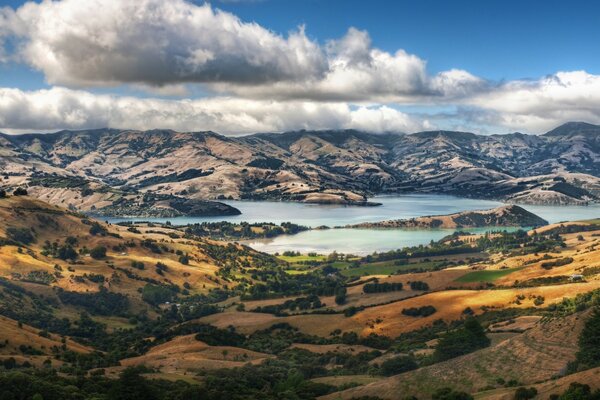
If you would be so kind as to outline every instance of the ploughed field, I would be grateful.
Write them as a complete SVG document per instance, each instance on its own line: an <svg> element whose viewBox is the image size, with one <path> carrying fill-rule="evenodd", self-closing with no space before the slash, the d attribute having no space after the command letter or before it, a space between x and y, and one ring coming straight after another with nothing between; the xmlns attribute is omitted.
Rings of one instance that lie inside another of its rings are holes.
<svg viewBox="0 0 600 400"><path fill-rule="evenodd" d="M64 377L121 381L131 370L154 385L182 385L191 390L207 391L206 398L226 398L233 393L255 398L348 399L369 396L393 399L400 393L426 399L444 387L482 397L509 398L519 386L534 387L543 394L563 393L573 381L598 383L594 360L582 359L580 336L596 318L593 310L600 297L600 224L595 220L554 224L533 230L486 234L455 233L435 243L368 255L284 253L270 256L222 237L195 234L193 230L159 223L109 224L24 196L0 197L0 370L56 369Z"/></svg>

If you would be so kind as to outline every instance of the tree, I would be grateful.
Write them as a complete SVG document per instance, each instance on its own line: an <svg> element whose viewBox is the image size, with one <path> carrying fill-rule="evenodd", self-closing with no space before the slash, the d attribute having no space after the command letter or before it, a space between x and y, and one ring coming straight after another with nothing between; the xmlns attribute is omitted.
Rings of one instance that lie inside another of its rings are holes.
<svg viewBox="0 0 600 400"><path fill-rule="evenodd" d="M536 396L538 392L536 388L534 387L527 388L523 387L521 387L516 390L514 397L514 400L527 400L532 399Z"/></svg>
<svg viewBox="0 0 600 400"><path fill-rule="evenodd" d="M416 369L418 366L414 359L412 357L404 356L399 356L384 361L381 366L381 373L386 376L396 375L398 374Z"/></svg>
<svg viewBox="0 0 600 400"><path fill-rule="evenodd" d="M179 262L184 265L188 265L189 263L189 257L187 254L179 257Z"/></svg>
<svg viewBox="0 0 600 400"><path fill-rule="evenodd" d="M336 304L341 305L346 303L346 295L347 291L345 287L341 286L340 286L335 289L335 300Z"/></svg>
<svg viewBox="0 0 600 400"><path fill-rule="evenodd" d="M142 377L137 368L130 367L121 372L119 380L114 384L112 385L112 389L110 392L109 398L117 400L134 400L143 399L152 400L157 398L157 395L150 385L147 380Z"/></svg>
<svg viewBox="0 0 600 400"><path fill-rule="evenodd" d="M473 400L473 397L467 393L463 392L456 391L450 388L442 388L435 392L432 396L432 400Z"/></svg>
<svg viewBox="0 0 600 400"><path fill-rule="evenodd" d="M105 257L106 255L106 248L103 246L97 246L90 250L90 256L95 259L101 259Z"/></svg>
<svg viewBox="0 0 600 400"><path fill-rule="evenodd" d="M584 327L579 337L579 350L576 356L576 361L579 370L592 368L600 365L600 308L596 307L586 322Z"/></svg>
<svg viewBox="0 0 600 400"><path fill-rule="evenodd" d="M472 317L468 317L465 322L463 327L454 331L447 333L439 342L434 353L434 357L436 361L442 361L470 353L476 350L486 347L490 345L490 339L486 336L483 328L476 319Z"/></svg>
<svg viewBox="0 0 600 400"><path fill-rule="evenodd" d="M6 195L6 191L4 189L0 189L0 198L4 198L8 197Z"/></svg>
<svg viewBox="0 0 600 400"><path fill-rule="evenodd" d="M589 385L576 382L572 382L567 390L561 395L556 397L560 400L600 400L600 390L596 390L593 394Z"/></svg>
<svg viewBox="0 0 600 400"><path fill-rule="evenodd" d="M27 190L24 188L19 187L13 191L13 195L16 196L23 196L28 194Z"/></svg>

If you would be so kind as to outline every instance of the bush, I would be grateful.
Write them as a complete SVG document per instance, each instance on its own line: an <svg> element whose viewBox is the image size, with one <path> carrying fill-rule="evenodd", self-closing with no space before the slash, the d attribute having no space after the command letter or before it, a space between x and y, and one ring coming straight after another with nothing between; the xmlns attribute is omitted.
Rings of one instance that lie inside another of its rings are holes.
<svg viewBox="0 0 600 400"><path fill-rule="evenodd" d="M521 387L516 390L514 397L514 400L526 400L533 399L537 394L538 393L536 388L532 387L529 388Z"/></svg>
<svg viewBox="0 0 600 400"><path fill-rule="evenodd" d="M563 394L559 396L553 395L549 398L557 398L560 400L596 400L600 399L600 390L596 390L593 394L589 385L576 382L572 382L567 390Z"/></svg>
<svg viewBox="0 0 600 400"><path fill-rule="evenodd" d="M19 187L13 191L13 195L16 196L20 196L27 195L28 193L26 189L24 188Z"/></svg>
<svg viewBox="0 0 600 400"><path fill-rule="evenodd" d="M8 197L6 195L6 191L4 189L0 189L0 198L4 198Z"/></svg>
<svg viewBox="0 0 600 400"><path fill-rule="evenodd" d="M398 374L416 369L418 366L414 359L412 357L404 356L399 356L384 361L381 366L381 373L386 376L396 375Z"/></svg>
<svg viewBox="0 0 600 400"><path fill-rule="evenodd" d="M89 233L94 236L98 235L102 236L106 236L107 232L107 229L103 226L97 222L93 222L89 230Z"/></svg>
<svg viewBox="0 0 600 400"><path fill-rule="evenodd" d="M409 316L416 317L425 317L429 316L433 314L437 311L435 307L430 305L426 306L424 306L417 308L412 308L404 309L402 310L402 314Z"/></svg>
<svg viewBox="0 0 600 400"><path fill-rule="evenodd" d="M434 392L432 396L432 400L473 400L473 397L467 393L463 392L456 391L450 388L442 388Z"/></svg>
<svg viewBox="0 0 600 400"><path fill-rule="evenodd" d="M30 229L28 228L24 228L8 227L6 230L7 236L14 241L27 245L35 241L35 239Z"/></svg>
<svg viewBox="0 0 600 400"><path fill-rule="evenodd" d="M430 289L428 284L426 282L418 281L412 281L414 282L410 282L410 284L411 290L420 291L426 291Z"/></svg>
<svg viewBox="0 0 600 400"><path fill-rule="evenodd" d="M136 269L143 270L145 269L145 266L143 262L139 261L137 261L133 260L131 263L131 267Z"/></svg>
<svg viewBox="0 0 600 400"><path fill-rule="evenodd" d="M105 257L106 257L106 253L107 249L103 246L97 246L90 250L90 256L95 259L101 259Z"/></svg>
<svg viewBox="0 0 600 400"><path fill-rule="evenodd" d="M339 287L335 289L335 303L339 305L342 305L346 303L347 289L344 287Z"/></svg>
<svg viewBox="0 0 600 400"><path fill-rule="evenodd" d="M179 257L179 262L184 265L188 265L189 263L189 257L187 255L183 255Z"/></svg>
<svg viewBox="0 0 600 400"><path fill-rule="evenodd" d="M368 283L363 286L363 293L381 293L395 291L399 291L403 290L403 284L399 282L395 283L390 283L387 282L383 283Z"/></svg>

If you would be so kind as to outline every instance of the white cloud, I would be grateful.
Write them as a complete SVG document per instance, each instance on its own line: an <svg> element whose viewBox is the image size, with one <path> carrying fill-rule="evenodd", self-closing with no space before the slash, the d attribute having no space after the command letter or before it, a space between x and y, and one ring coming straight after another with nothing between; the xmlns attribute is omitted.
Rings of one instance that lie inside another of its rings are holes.
<svg viewBox="0 0 600 400"><path fill-rule="evenodd" d="M168 128L183 131L196 131L211 130L226 134L237 134L304 129L331 129L356 128L373 132L396 131L413 131L427 128L429 124L386 106L362 107L356 109L345 103L320 103L300 101L283 102L220 97L191 100L142 99L134 97L99 95L84 91L56 87L51 89L27 92L16 89L0 89L0 130L9 131L45 131L53 129L76 129L106 127L141 129Z"/></svg>
<svg viewBox="0 0 600 400"><path fill-rule="evenodd" d="M447 101L483 90L488 84L482 79L462 70L445 71L433 76L428 75L425 61L417 56L408 53L403 50L399 50L392 54L372 47L368 33L351 28L345 36L339 40L332 40L327 45L327 51L329 67L322 79L314 79L301 82L277 82L260 85L240 85L222 84L212 86L218 90L232 92L238 95L251 98L306 99L318 101L389 102L412 104L423 102L432 102Z"/></svg>
<svg viewBox="0 0 600 400"><path fill-rule="evenodd" d="M400 49L392 53L373 47L368 32L351 27L343 37L320 44L309 38L302 27L284 36L276 34L255 23L244 22L232 14L182 0L46 0L39 3L28 2L16 10L6 7L0 9L0 62L19 60L41 71L50 84L76 88L114 85L143 90L155 95L185 97L192 93L218 93L213 97L199 99L165 100L103 95L57 87L47 90L24 92L17 89L0 89L0 128L41 130L106 126L140 128L165 127L182 130L213 130L231 134L294 129L355 128L378 132L429 129L430 120L443 127L483 127L489 131L516 130L541 133L567 121L576 120L600 123L600 76L581 71L560 72L540 79L493 83L460 69L453 69L435 74L428 73L426 60ZM418 117L398 111L391 104L456 107L456 113L440 112Z"/></svg>
<svg viewBox="0 0 600 400"><path fill-rule="evenodd" d="M241 84L253 84L273 81L300 80L320 76L326 68L326 60L319 46L305 35L303 29L290 33L286 39L254 23L244 23L232 14L213 10L210 5L197 5L181 0L137 0L133 1L111 0L62 0L27 3L15 11L4 9L5 19L9 20L12 34L21 39L18 54L24 61L43 72L51 84L79 86L110 85L124 83L140 83L159 86L169 84L191 82L231 82Z"/></svg>
<svg viewBox="0 0 600 400"><path fill-rule="evenodd" d="M391 101L409 103L429 98L463 95L482 86L484 81L464 71L451 70L432 77L427 74L425 60L401 50L391 53L374 48L367 32L352 28L341 39L329 40L324 47L308 38L302 26L284 38L254 23L244 22L231 13L215 10L209 5L196 5L184 0L85 0L60 0L26 4L16 10L5 9L4 17L9 27L4 34L19 38L20 45L15 56L42 72L50 84L74 87L87 87L126 84L157 86L198 83L223 94L230 93L251 98L302 99L320 101Z"/></svg>
<svg viewBox="0 0 600 400"><path fill-rule="evenodd" d="M480 118L490 124L505 127L512 130L523 130L531 132L544 132L561 124L568 121L584 121L592 123L600 123L600 76L591 74L584 71L572 71L553 74L538 80L523 80L511 81L491 89L466 98L463 103L475 107L480 111L469 111L472 118Z"/></svg>

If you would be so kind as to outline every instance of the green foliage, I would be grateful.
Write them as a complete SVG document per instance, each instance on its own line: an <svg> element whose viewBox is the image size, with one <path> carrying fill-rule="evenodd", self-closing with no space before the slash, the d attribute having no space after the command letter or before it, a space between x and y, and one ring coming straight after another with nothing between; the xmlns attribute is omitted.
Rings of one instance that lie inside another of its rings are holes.
<svg viewBox="0 0 600 400"><path fill-rule="evenodd" d="M368 283L363 286L363 293L381 293L395 291L399 291L403 290L403 285L401 282L393 283L383 282L385 283Z"/></svg>
<svg viewBox="0 0 600 400"><path fill-rule="evenodd" d="M404 309L402 310L402 314L409 316L416 317L425 317L429 316L433 314L437 311L435 307L430 305L426 305L428 306L424 306L416 308L410 308Z"/></svg>
<svg viewBox="0 0 600 400"><path fill-rule="evenodd" d="M396 375L405 372L413 370L418 368L417 364L413 358L408 356L400 356L385 360L382 364L380 368L382 374L386 376Z"/></svg>
<svg viewBox="0 0 600 400"><path fill-rule="evenodd" d="M16 242L26 245L33 243L35 241L35 237L31 231L31 229L27 228L7 227L6 232L8 238Z"/></svg>
<svg viewBox="0 0 600 400"><path fill-rule="evenodd" d="M586 321L578 340L579 350L576 355L576 361L577 369L580 370L592 368L600 366L600 308L596 307Z"/></svg>
<svg viewBox="0 0 600 400"><path fill-rule="evenodd" d="M277 315L282 315L285 310L297 311L296 310L304 311L312 309L317 309L323 307L319 297L315 295L310 296L287 300L281 304L270 305L258 307L251 311L256 312L269 313Z"/></svg>
<svg viewBox="0 0 600 400"><path fill-rule="evenodd" d="M101 259L105 257L106 257L106 253L107 251L106 247L102 246L96 246L90 250L90 256L95 259Z"/></svg>
<svg viewBox="0 0 600 400"><path fill-rule="evenodd" d="M426 282L420 281L412 281L411 280L410 285L411 290L418 291L427 291L430 289L428 284Z"/></svg>
<svg viewBox="0 0 600 400"><path fill-rule="evenodd" d="M346 287L342 286L336 287L336 288L334 292L335 296L334 300L336 304L341 305L345 304L346 302L347 295L347 291Z"/></svg>
<svg viewBox="0 0 600 400"><path fill-rule="evenodd" d="M170 286L150 284L146 284L142 290L142 299L146 302L154 306L164 303L173 301L177 297L177 292L174 288Z"/></svg>
<svg viewBox="0 0 600 400"><path fill-rule="evenodd" d="M454 331L449 332L441 338L436 348L433 356L436 361L442 361L470 353L476 350L489 346L491 342L487 337L483 328L479 322L473 317L468 317L465 322L463 327Z"/></svg>
<svg viewBox="0 0 600 400"><path fill-rule="evenodd" d="M532 387L529 388L521 387L516 390L514 397L514 400L528 400L532 399L536 396L538 392L536 388Z"/></svg>
<svg viewBox="0 0 600 400"><path fill-rule="evenodd" d="M473 397L469 394L464 392L456 391L450 388L441 388L432 394L432 400L473 400Z"/></svg>
<svg viewBox="0 0 600 400"><path fill-rule="evenodd" d="M600 400L600 389L592 392L590 386L586 384L582 384L577 382L572 382L569 387L564 393L559 396L551 396L550 399L567 400Z"/></svg>
<svg viewBox="0 0 600 400"><path fill-rule="evenodd" d="M548 270L553 268L556 267L567 265L573 262L575 260L571 257L567 257L563 258L559 258L555 260L541 263L541 267Z"/></svg>
<svg viewBox="0 0 600 400"><path fill-rule="evenodd" d="M96 236L106 236L108 232L106 228L104 226L97 222L93 222L90 227L89 232L91 235Z"/></svg>
<svg viewBox="0 0 600 400"><path fill-rule="evenodd" d="M82 307L92 314L103 315L125 315L129 307L129 300L124 294L110 292L102 286L99 291L95 293L70 292L62 290L57 293L62 303Z"/></svg>
<svg viewBox="0 0 600 400"><path fill-rule="evenodd" d="M271 223L254 223L242 222L238 224L223 221L221 222L207 222L196 224L188 225L185 231L187 235L206 237L221 239L236 239L272 238L284 234L294 234L310 229L307 227L287 222L281 223L279 226Z"/></svg>

